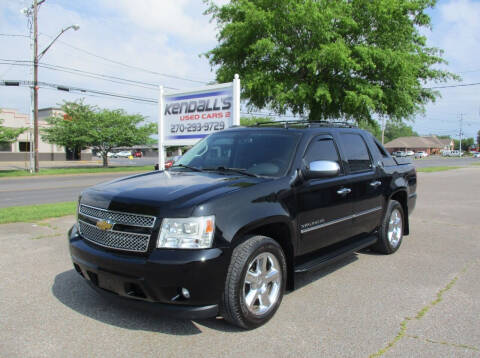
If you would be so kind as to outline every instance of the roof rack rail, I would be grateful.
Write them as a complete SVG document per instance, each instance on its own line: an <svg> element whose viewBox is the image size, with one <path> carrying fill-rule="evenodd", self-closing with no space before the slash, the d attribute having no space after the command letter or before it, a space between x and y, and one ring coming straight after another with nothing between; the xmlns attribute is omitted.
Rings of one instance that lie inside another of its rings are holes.
<svg viewBox="0 0 480 358"><path fill-rule="evenodd" d="M350 128L358 128L354 124L343 121L320 121L298 120L293 120L289 121L276 121L262 122L247 126L245 127L249 127L276 126L274 127L280 126L286 128L304 127L308 128L321 127L327 127Z"/></svg>

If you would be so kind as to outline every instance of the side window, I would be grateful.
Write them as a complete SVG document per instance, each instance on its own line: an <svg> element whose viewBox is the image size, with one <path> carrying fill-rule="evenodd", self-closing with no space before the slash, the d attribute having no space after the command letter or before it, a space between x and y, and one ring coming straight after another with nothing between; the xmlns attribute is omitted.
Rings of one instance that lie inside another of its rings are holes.
<svg viewBox="0 0 480 358"><path fill-rule="evenodd" d="M356 134L345 133L340 135L342 145L344 149L344 154L346 155L349 167L352 173L364 171L371 169L372 165L368 150L365 142L360 135Z"/></svg>
<svg viewBox="0 0 480 358"><path fill-rule="evenodd" d="M333 139L323 138L321 139L315 139L310 143L308 148L305 154L304 160L308 165L310 162L324 160L337 162L341 166L337 149Z"/></svg>

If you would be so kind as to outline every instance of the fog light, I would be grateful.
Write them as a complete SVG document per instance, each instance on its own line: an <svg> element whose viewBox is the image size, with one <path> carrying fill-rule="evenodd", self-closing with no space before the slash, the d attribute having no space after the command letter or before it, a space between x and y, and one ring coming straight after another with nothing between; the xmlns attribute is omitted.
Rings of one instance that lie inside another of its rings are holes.
<svg viewBox="0 0 480 358"><path fill-rule="evenodd" d="M188 289L184 288L182 288L181 291L182 296L187 299L191 298L190 297L190 293Z"/></svg>

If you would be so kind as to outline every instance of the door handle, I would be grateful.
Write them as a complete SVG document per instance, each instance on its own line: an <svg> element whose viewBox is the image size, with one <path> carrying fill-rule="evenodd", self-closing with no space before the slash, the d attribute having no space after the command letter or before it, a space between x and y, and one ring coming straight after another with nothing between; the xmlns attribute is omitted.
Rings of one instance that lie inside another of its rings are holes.
<svg viewBox="0 0 480 358"><path fill-rule="evenodd" d="M347 188L344 188L337 190L337 194L341 195L345 195L351 193L351 189Z"/></svg>
<svg viewBox="0 0 480 358"><path fill-rule="evenodd" d="M371 186L375 188L376 188L376 187L381 185L381 181L374 181L370 183L370 187Z"/></svg>

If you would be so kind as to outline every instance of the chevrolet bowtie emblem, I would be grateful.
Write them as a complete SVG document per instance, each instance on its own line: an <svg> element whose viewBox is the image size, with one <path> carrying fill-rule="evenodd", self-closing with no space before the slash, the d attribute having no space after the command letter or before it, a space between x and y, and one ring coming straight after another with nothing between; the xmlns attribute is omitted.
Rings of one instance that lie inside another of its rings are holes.
<svg viewBox="0 0 480 358"><path fill-rule="evenodd" d="M107 231L112 229L114 225L114 222L110 220L101 220L96 223L96 227L100 229L100 230Z"/></svg>

